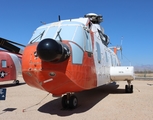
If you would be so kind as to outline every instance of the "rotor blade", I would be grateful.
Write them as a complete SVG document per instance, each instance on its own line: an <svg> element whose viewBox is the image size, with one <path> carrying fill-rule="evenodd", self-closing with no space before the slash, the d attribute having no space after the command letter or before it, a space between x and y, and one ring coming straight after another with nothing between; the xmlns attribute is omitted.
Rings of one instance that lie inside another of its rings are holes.
<svg viewBox="0 0 153 120"><path fill-rule="evenodd" d="M121 52L121 59L123 59L122 50L122 48L120 52Z"/></svg>
<svg viewBox="0 0 153 120"><path fill-rule="evenodd" d="M20 45L20 46L25 47L24 45L11 41L3 38L0 38L0 47L14 53L16 53L23 54L21 52L22 50L18 47L14 45L13 44ZM11 43L12 43L13 43L12 45Z"/></svg>
<svg viewBox="0 0 153 120"><path fill-rule="evenodd" d="M123 35L121 38L121 59L123 59L123 55L122 52L123 48L122 50L123 39Z"/></svg>
<svg viewBox="0 0 153 120"><path fill-rule="evenodd" d="M27 47L25 45L11 41L0 37L0 40L4 40L10 43L12 43L23 47Z"/></svg>

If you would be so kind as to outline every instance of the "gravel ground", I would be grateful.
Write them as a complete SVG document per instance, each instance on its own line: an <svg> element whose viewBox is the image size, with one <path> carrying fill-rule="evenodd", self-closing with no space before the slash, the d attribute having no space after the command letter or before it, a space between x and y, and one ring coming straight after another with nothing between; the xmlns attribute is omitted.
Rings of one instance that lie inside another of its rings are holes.
<svg viewBox="0 0 153 120"><path fill-rule="evenodd" d="M136 80L132 82L134 86L134 94L128 94L124 93L124 87L126 83L125 81L118 82L107 85L90 90L77 93L76 94L79 100L79 104L77 108L72 110L63 110L61 104L61 98L54 98L50 93L48 96L48 93L31 87L24 83L24 81L21 77L20 80L21 84L17 86L12 84L12 81L4 82L0 82L0 88L7 88L7 95L5 101L0 101L0 120L52 120L50 119L57 120L62 119L69 120L73 119L78 120L121 120L153 120L153 80Z"/></svg>

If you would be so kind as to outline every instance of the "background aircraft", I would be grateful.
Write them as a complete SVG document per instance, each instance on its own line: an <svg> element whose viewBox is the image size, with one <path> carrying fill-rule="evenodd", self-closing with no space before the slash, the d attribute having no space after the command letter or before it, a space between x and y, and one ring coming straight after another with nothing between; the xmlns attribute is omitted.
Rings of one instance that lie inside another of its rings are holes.
<svg viewBox="0 0 153 120"><path fill-rule="evenodd" d="M12 44L13 42L15 45L15 42L10 41L3 38L0 38L0 47L6 50L0 50L0 82L5 81L12 81L13 79L13 83L18 84L19 84L18 76L22 74L21 69L22 50L18 47Z"/></svg>

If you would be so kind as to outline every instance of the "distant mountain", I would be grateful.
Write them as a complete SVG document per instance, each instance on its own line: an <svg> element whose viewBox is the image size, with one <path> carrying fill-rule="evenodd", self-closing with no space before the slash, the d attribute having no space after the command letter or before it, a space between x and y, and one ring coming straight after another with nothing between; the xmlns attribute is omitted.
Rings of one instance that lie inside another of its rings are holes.
<svg viewBox="0 0 153 120"><path fill-rule="evenodd" d="M149 71L153 72L153 65L137 65L139 66L134 66L135 71L137 71L138 73L138 71L142 72Z"/></svg>

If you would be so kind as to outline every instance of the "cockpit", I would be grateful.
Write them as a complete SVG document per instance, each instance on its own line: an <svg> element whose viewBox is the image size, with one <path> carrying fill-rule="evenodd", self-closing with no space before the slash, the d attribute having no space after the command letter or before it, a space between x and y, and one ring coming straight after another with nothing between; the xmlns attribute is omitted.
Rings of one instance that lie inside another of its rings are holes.
<svg viewBox="0 0 153 120"><path fill-rule="evenodd" d="M30 41L29 40L29 44L36 42L38 42L46 38L51 38L57 41L68 40L68 41L72 41L79 45L83 50L87 51L92 52L91 38L89 32L86 28L84 24L79 22L73 21L69 22L71 21L65 21L61 22L57 22L50 24L39 27L34 33Z"/></svg>

